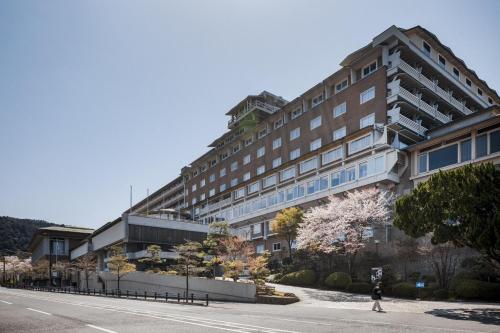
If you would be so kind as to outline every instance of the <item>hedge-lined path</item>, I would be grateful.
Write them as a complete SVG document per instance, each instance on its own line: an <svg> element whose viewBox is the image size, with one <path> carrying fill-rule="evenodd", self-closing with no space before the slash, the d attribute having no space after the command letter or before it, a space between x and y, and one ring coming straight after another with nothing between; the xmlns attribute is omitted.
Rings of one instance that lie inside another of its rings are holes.
<svg viewBox="0 0 500 333"><path fill-rule="evenodd" d="M463 302L457 301L450 302L438 301L422 301L383 297L381 304L385 311L390 312L427 313L438 316L449 317L461 317L461 319L466 319L470 316L485 316L496 322L500 325L500 303ZM308 306L343 309L371 310L372 302L370 295L362 295L330 290L326 290L267 283L279 291L294 293L301 301L287 306Z"/></svg>

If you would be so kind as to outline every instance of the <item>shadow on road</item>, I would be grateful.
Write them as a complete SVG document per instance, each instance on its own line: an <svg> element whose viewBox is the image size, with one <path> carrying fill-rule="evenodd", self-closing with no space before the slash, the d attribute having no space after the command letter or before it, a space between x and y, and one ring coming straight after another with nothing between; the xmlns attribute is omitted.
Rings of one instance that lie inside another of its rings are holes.
<svg viewBox="0 0 500 333"><path fill-rule="evenodd" d="M458 308L456 309L435 309L424 313L428 314L435 315L435 316L445 318L457 320L461 320L476 321L485 324L496 325L500 325L500 309L487 308L463 309Z"/></svg>

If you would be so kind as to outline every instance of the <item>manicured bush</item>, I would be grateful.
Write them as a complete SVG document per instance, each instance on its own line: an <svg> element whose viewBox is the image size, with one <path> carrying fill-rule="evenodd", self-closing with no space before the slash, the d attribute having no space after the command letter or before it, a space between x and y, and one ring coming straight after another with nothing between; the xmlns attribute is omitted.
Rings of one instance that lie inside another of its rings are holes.
<svg viewBox="0 0 500 333"><path fill-rule="evenodd" d="M397 297L410 298L416 298L417 294L417 290L414 284L412 283L405 282L401 282L394 285L393 284L392 290L392 294Z"/></svg>
<svg viewBox="0 0 500 333"><path fill-rule="evenodd" d="M334 289L346 290L344 289L346 289L348 285L352 283L351 277L346 273L342 272L335 272L331 274L325 279L325 285Z"/></svg>
<svg viewBox="0 0 500 333"><path fill-rule="evenodd" d="M371 293L371 292L373 288L371 284L366 282L353 282L347 286L347 291L353 293L359 293L364 294Z"/></svg>
<svg viewBox="0 0 500 333"><path fill-rule="evenodd" d="M420 278L420 274L421 276L420 272L413 272L408 275L408 280L411 282L415 282L419 280Z"/></svg>
<svg viewBox="0 0 500 333"><path fill-rule="evenodd" d="M310 286L315 284L316 280L316 273L312 270L300 270L300 271L289 273L283 276L279 281L280 283L285 284L300 286Z"/></svg>
<svg viewBox="0 0 500 333"><path fill-rule="evenodd" d="M438 289L433 292L433 296L437 299L447 299L449 298L449 294L448 290L444 289Z"/></svg>
<svg viewBox="0 0 500 333"><path fill-rule="evenodd" d="M494 300L500 300L500 283L492 283L483 281L463 279L457 282L455 286L455 293L458 298L467 299Z"/></svg>

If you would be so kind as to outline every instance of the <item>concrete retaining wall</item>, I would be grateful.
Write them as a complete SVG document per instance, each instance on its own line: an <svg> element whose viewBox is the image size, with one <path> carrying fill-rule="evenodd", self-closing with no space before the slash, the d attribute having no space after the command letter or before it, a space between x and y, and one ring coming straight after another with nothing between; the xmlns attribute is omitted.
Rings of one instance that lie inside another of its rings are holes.
<svg viewBox="0 0 500 333"><path fill-rule="evenodd" d="M255 284L216 280L193 277L189 277L189 294L192 293L199 297L208 293L210 300L245 302L256 302L256 288ZM132 294L136 291L140 296L145 291L149 294L157 293L163 295L167 292L172 295L182 294L185 292L186 280L185 276L172 276L141 272L134 272L128 274L120 279L120 289L124 294L128 289ZM113 290L117 289L117 280L116 276L108 272L100 272L99 276L105 284L105 288L109 290ZM98 280L94 272L89 279L89 289L100 289L104 287ZM84 274L81 274L80 288L85 288L86 284Z"/></svg>

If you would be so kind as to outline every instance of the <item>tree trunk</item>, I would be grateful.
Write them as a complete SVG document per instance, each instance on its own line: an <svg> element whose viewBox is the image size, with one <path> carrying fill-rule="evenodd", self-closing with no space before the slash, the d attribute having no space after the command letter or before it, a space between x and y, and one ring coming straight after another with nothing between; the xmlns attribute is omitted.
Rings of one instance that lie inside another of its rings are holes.
<svg viewBox="0 0 500 333"><path fill-rule="evenodd" d="M117 269L117 289L120 290L120 272L119 265L116 266L118 266Z"/></svg>
<svg viewBox="0 0 500 333"><path fill-rule="evenodd" d="M293 260L292 253L292 241L291 237L288 237L287 240L288 244L289 254L290 264L291 264Z"/></svg>
<svg viewBox="0 0 500 333"><path fill-rule="evenodd" d="M189 265L186 265L186 295L185 299L186 303L188 302L188 298L190 297L188 297L189 287Z"/></svg>

